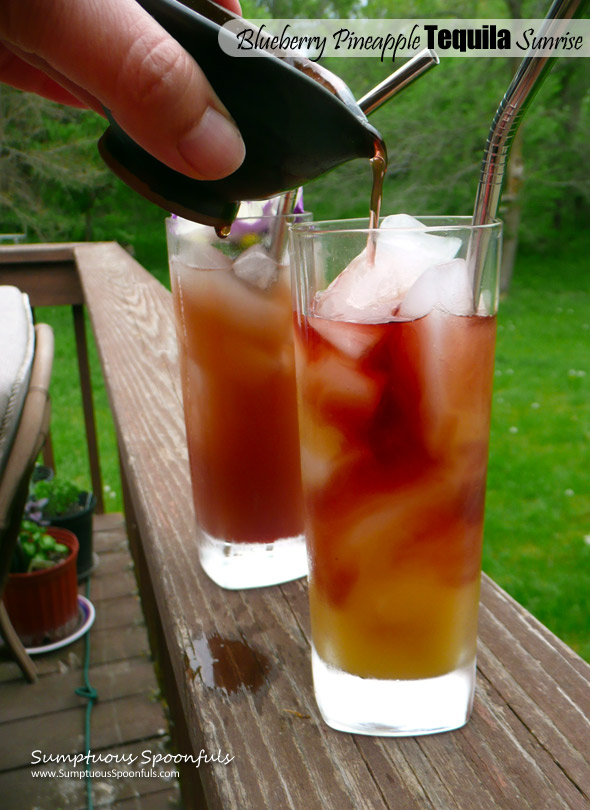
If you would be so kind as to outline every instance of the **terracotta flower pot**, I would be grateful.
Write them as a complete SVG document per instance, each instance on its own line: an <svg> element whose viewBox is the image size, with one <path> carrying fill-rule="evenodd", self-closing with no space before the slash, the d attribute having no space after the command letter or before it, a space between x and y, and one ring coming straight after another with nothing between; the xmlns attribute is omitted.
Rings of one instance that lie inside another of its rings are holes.
<svg viewBox="0 0 590 810"><path fill-rule="evenodd" d="M78 598L76 565L78 553L78 541L75 535L67 530L50 526L44 530L61 543L69 547L72 552L66 559L49 568L28 573L13 573L9 575L3 597L9 617L16 632L25 646L29 648L61 640L73 632L78 622Z"/></svg>

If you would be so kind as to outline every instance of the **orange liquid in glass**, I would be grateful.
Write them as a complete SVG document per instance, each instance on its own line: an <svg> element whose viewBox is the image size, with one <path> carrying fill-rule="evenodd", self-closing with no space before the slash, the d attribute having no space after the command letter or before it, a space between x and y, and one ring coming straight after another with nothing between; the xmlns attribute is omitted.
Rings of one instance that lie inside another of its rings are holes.
<svg viewBox="0 0 590 810"><path fill-rule="evenodd" d="M293 351L291 294L285 270L270 290L260 291L240 281L231 271L194 269L175 261L171 275L178 332L185 416L194 500L198 522L213 537L233 542L270 543L277 539L298 536L302 531L302 500Z"/></svg>

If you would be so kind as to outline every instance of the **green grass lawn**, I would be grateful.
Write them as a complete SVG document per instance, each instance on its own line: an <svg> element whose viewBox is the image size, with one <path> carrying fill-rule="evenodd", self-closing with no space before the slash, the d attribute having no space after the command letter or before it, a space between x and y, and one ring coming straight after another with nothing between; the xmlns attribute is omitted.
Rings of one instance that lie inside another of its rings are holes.
<svg viewBox="0 0 590 810"><path fill-rule="evenodd" d="M38 322L48 323L54 328L55 342L55 356L50 390L52 406L51 430L56 472L69 478L85 489L91 488L82 406L71 309L67 307L44 308L36 308L35 317ZM106 511L122 511L121 489L118 465L118 457L115 433L99 363L91 331L87 322L87 328L93 392Z"/></svg>
<svg viewBox="0 0 590 810"><path fill-rule="evenodd" d="M484 569L513 596L590 662L590 470L590 235L579 237L558 255L549 251L525 252L519 257L512 291L500 308L488 486ZM70 311L66 309L39 309L36 317L52 324L56 333L56 360L52 384L52 428L57 469L87 487L89 480ZM114 431L93 343L91 355L106 508L113 512L122 509ZM162 280L167 279L163 222L135 245L137 259Z"/></svg>
<svg viewBox="0 0 590 810"><path fill-rule="evenodd" d="M561 254L526 254L520 257L511 294L500 306L488 483L484 570L581 655L590 660L590 422L590 240L587 235L572 242Z"/></svg>

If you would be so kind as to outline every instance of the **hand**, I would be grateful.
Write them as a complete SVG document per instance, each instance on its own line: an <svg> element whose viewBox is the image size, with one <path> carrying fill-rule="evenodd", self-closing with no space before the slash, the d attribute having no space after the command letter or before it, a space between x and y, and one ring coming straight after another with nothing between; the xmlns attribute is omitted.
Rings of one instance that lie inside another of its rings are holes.
<svg viewBox="0 0 590 810"><path fill-rule="evenodd" d="M196 62L164 29L133 0L0 0L0 81L62 103L90 108L104 115L103 107L109 109L116 121L142 147L173 169L197 179L216 179L234 172L244 159L244 145L237 128ZM238 0L217 0L220 4L235 12L240 13Z"/></svg>

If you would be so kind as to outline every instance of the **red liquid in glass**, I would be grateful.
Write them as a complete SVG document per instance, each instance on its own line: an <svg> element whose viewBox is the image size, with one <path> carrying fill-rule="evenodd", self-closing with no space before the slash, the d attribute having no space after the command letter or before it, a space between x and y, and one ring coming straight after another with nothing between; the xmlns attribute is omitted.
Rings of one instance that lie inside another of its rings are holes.
<svg viewBox="0 0 590 810"><path fill-rule="evenodd" d="M172 262L171 274L178 329L183 394L193 492L198 522L204 531L216 538L238 543L270 543L280 538L294 537L302 533L302 501L293 352L291 292L284 269L271 290L259 291L240 281L231 271L194 269L177 262Z"/></svg>
<svg viewBox="0 0 590 810"><path fill-rule="evenodd" d="M492 317L456 316L435 311L416 321L363 324L309 317L296 323L296 350L300 388L300 423L303 484L306 497L305 527L310 557L310 598L314 644L320 657L330 665L358 676L387 679L432 678L451 671L474 659L496 320Z"/></svg>

